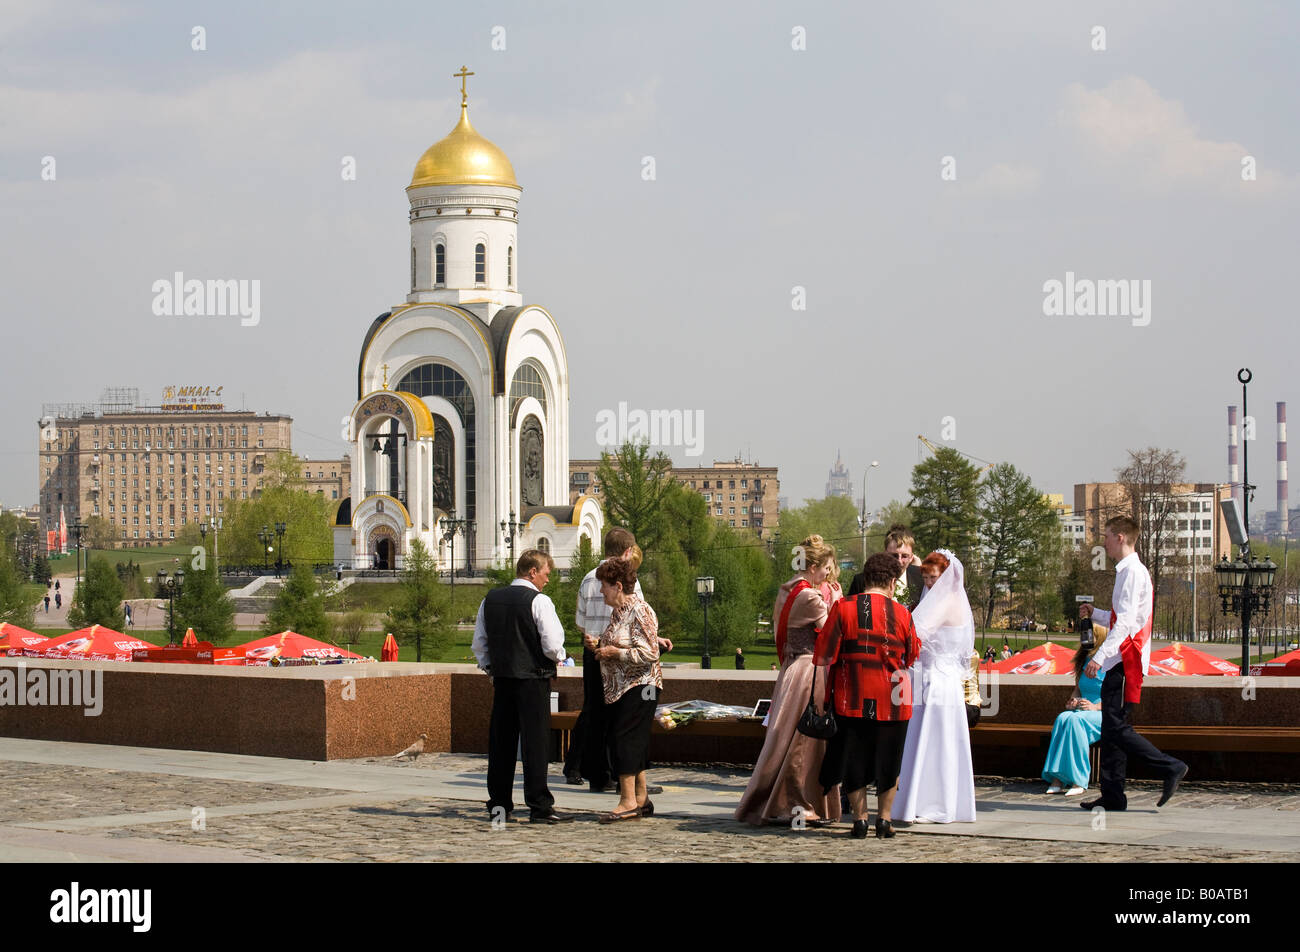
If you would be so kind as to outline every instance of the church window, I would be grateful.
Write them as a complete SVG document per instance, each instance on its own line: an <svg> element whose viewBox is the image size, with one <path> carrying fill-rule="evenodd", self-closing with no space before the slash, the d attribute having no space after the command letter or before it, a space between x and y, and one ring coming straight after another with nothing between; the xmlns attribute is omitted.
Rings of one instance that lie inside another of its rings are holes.
<svg viewBox="0 0 1300 952"><path fill-rule="evenodd" d="M513 252L513 247L507 248L507 287L513 288L514 284L513 267L514 263Z"/></svg>
<svg viewBox="0 0 1300 952"><path fill-rule="evenodd" d="M538 549L541 553L549 555L551 552L551 544L548 537L543 536L538 539Z"/></svg>
<svg viewBox="0 0 1300 952"><path fill-rule="evenodd" d="M474 397L466 381L452 368L442 364L428 363L414 368L398 381L397 390L410 393L420 397L437 396L444 398L456 408L465 432L465 445L463 449L463 474L467 512L466 518L476 519L476 426Z"/></svg>
<svg viewBox="0 0 1300 952"><path fill-rule="evenodd" d="M547 410L547 402L545 388L539 371L531 364L523 362L515 372L510 389L510 417L513 425L515 413L522 398L530 396L536 398L541 405L544 414Z"/></svg>
<svg viewBox="0 0 1300 952"><path fill-rule="evenodd" d="M484 243L478 243L475 247L475 281L476 285L484 285L486 282L486 252Z"/></svg>
<svg viewBox="0 0 1300 952"><path fill-rule="evenodd" d="M440 243L435 246L434 252L435 270L435 287L439 287L445 285L445 246Z"/></svg>

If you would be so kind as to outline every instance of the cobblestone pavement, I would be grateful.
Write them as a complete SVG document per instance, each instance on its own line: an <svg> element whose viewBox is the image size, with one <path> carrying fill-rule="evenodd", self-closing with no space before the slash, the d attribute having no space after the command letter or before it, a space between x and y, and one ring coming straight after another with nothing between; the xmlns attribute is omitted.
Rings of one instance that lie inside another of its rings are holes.
<svg viewBox="0 0 1300 952"><path fill-rule="evenodd" d="M104 817L97 834L133 842L223 848L266 860L379 862L412 861L536 862L665 861L828 862L840 861L997 862L1288 862L1297 859L1294 853L1004 838L999 836L929 835L901 829L893 840L851 840L848 823L796 831L777 827L753 828L733 822L726 804L734 802L750 777L746 767L657 767L650 774L653 783L716 792L720 805L715 814L665 813L647 819L606 826L596 823L597 812L609 809L615 798L568 786L590 802L571 824L535 826L523 820L493 828L481 804L467 799L397 797L350 804L327 799L315 807L302 800L358 793L321 786L242 782L156 773L9 761L0 777L0 799L19 806L1 825ZM1180 807L1300 809L1300 788L1290 785L1205 784L1189 784L1179 795ZM1011 803L1044 801L1041 781L978 777L977 799ZM202 830L175 814L134 819L117 815L174 809L192 804L215 806L258 805L262 813L209 814ZM403 768L481 775L487 765L484 757L438 753ZM1131 803L1140 807L1157 796L1156 784L1133 784ZM565 786L558 765L552 765L554 790ZM351 761L391 769L391 760Z"/></svg>

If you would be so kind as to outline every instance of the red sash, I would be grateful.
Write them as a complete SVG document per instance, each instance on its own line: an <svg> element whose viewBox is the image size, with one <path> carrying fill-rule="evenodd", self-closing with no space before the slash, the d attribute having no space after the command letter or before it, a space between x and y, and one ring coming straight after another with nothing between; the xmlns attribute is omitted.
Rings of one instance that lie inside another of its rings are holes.
<svg viewBox="0 0 1300 952"><path fill-rule="evenodd" d="M1125 703L1139 703L1144 678L1142 660L1143 651L1152 636L1153 628L1153 604L1149 602L1147 622L1142 629L1123 641L1120 648L1120 654L1125 676Z"/></svg>
<svg viewBox="0 0 1300 952"><path fill-rule="evenodd" d="M784 655L789 615L795 598L802 590L812 587L810 582L805 579L801 579L792 588L783 605L778 622L775 637L779 663L784 665Z"/></svg>

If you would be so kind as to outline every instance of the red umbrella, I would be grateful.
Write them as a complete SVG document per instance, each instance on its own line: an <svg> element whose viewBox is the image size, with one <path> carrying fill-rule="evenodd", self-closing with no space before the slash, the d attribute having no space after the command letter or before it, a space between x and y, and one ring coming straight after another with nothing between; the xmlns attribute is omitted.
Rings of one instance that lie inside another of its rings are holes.
<svg viewBox="0 0 1300 952"><path fill-rule="evenodd" d="M1251 665L1252 672L1266 675L1283 676L1300 676L1300 650L1295 650L1278 656L1271 660L1265 662L1261 665Z"/></svg>
<svg viewBox="0 0 1300 952"><path fill-rule="evenodd" d="M156 646L138 639L99 625L94 625L47 641L35 649L29 649L24 653L31 656L64 659L77 659L132 661L132 651L138 648L151 648Z"/></svg>
<svg viewBox="0 0 1300 952"><path fill-rule="evenodd" d="M399 647L393 635L389 633L386 638L381 650L381 661L398 661Z"/></svg>
<svg viewBox="0 0 1300 952"><path fill-rule="evenodd" d="M1241 672L1238 666L1211 654L1178 642L1174 642L1151 653L1149 675L1213 675L1224 676L1237 675Z"/></svg>
<svg viewBox="0 0 1300 952"><path fill-rule="evenodd" d="M1003 661L994 664L988 669L1005 674L1074 674L1072 662L1075 651L1051 642L1023 651Z"/></svg>
<svg viewBox="0 0 1300 952"><path fill-rule="evenodd" d="M278 634L254 640L240 646L250 665L267 664L274 658L312 658L321 660L340 659L352 659L361 660L362 656L291 631L285 631Z"/></svg>
<svg viewBox="0 0 1300 952"><path fill-rule="evenodd" d="M182 647L190 648L198 646L198 640L193 629L188 627L182 642Z"/></svg>
<svg viewBox="0 0 1300 952"><path fill-rule="evenodd" d="M50 640L46 637L6 622L0 622L0 652L14 651L15 655L21 652L24 648L35 648Z"/></svg>

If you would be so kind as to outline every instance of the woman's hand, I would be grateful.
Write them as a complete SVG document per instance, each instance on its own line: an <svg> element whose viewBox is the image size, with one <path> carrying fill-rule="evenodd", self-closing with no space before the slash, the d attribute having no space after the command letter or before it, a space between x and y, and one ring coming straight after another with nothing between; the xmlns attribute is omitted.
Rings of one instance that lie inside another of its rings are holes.
<svg viewBox="0 0 1300 952"><path fill-rule="evenodd" d="M594 635L585 634L583 638L584 647L596 653L599 643L599 637Z"/></svg>

